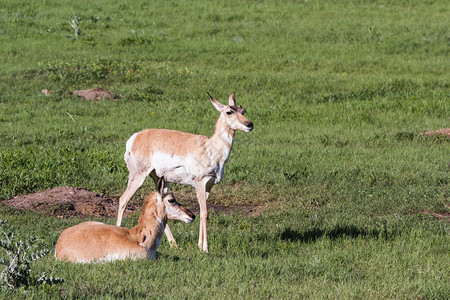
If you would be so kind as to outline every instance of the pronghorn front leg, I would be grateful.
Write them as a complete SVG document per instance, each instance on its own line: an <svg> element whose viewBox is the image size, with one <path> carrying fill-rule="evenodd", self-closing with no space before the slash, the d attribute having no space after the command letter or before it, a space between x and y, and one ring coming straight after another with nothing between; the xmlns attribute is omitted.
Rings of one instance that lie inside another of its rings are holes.
<svg viewBox="0 0 450 300"><path fill-rule="evenodd" d="M206 252L209 252L207 241L207 237L206 226L208 214L207 212L206 199L206 192L205 185L202 181L198 181L195 185L196 193L200 209L200 221L199 236L198 247L202 250Z"/></svg>
<svg viewBox="0 0 450 300"><path fill-rule="evenodd" d="M169 227L168 223L167 222L165 228L164 232L166 236L171 247L173 246L177 248L178 246Z"/></svg>
<svg viewBox="0 0 450 300"><path fill-rule="evenodd" d="M208 253L209 249L207 239L207 221L208 215L206 201L208 199L209 193L213 185L214 179L212 178L208 178L196 182L195 187L199 205L200 207L200 223L199 238L198 245L201 250Z"/></svg>

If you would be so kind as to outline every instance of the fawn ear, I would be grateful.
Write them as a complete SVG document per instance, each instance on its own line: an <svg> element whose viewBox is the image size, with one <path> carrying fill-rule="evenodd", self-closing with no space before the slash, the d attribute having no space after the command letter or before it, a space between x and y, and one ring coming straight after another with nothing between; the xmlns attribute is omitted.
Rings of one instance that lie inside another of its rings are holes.
<svg viewBox="0 0 450 300"><path fill-rule="evenodd" d="M232 92L229 97L229 106L236 106L235 92Z"/></svg>
<svg viewBox="0 0 450 300"><path fill-rule="evenodd" d="M220 113L222 110L225 106L215 99L207 92L207 93L210 98L211 103L213 104L217 111L218 110Z"/></svg>
<svg viewBox="0 0 450 300"><path fill-rule="evenodd" d="M162 200L163 195L164 191L164 187L165 183L164 176L158 180L157 187L157 199L159 204Z"/></svg>

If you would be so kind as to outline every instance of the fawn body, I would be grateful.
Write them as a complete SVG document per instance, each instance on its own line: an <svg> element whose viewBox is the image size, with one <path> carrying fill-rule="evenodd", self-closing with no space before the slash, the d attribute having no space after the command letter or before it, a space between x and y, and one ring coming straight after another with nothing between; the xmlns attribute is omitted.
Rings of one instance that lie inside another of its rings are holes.
<svg viewBox="0 0 450 300"><path fill-rule="evenodd" d="M141 214L137 225L131 229L91 221L82 223L66 229L61 234L57 242L56 249L56 258L59 260L64 260L83 263L95 261L101 262L106 261L121 260L129 258L134 259L154 258L162 237L168 219L174 219L183 221L188 224L194 220L195 215L177 202L171 193L167 194L163 194L163 185L161 179L158 184L158 192L154 192L148 196L144 202Z"/></svg>

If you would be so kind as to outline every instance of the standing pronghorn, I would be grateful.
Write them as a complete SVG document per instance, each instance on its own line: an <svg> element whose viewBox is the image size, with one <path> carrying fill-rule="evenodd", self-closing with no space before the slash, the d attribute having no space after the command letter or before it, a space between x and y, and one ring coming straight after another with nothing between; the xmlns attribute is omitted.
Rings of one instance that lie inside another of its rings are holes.
<svg viewBox="0 0 450 300"><path fill-rule="evenodd" d="M164 176L167 181L194 186L200 207L200 228L198 245L203 251L208 252L207 233L206 227L207 217L207 210L206 201L213 185L220 182L224 173L224 166L228 159L231 151L235 130L242 130L249 133L253 128L253 124L244 116L245 110L240 106L236 106L234 91L229 97L229 105L223 105L208 94L214 107L221 113L216 124L214 135L210 138L200 135L165 129L147 129L132 135L126 144L126 151L124 156L129 172L128 187L120 199L117 223L119 227L127 203L149 174L156 183L160 177ZM166 225L165 232L170 243L176 244L168 225Z"/></svg>
<svg viewBox="0 0 450 300"><path fill-rule="evenodd" d="M144 202L138 225L131 229L111 225L107 225L100 222L84 222L75 226L68 228L62 232L57 242L56 249L56 259L82 263L96 261L100 262L105 261L121 260L129 258L133 259L150 258L154 258L159 245L168 219L174 219L189 223L194 220L195 215L176 201L172 194L163 194L164 190L163 179L158 181L158 191L151 194Z"/></svg>

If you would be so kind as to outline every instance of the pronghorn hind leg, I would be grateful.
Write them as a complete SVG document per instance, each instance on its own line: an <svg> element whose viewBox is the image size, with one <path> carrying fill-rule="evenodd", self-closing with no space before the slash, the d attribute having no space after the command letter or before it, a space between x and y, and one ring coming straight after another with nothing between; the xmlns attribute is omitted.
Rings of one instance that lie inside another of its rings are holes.
<svg viewBox="0 0 450 300"><path fill-rule="evenodd" d="M136 173L132 175L130 173L130 175L126 191L124 193L120 198L119 203L118 216L116 225L121 226L124 211L128 202L135 193L140 186L144 183L146 177L147 177L148 173L142 172L140 173Z"/></svg>
<svg viewBox="0 0 450 300"><path fill-rule="evenodd" d="M167 222L164 231L165 234L171 247L174 246L174 247L178 247L178 246L175 239L174 238L169 226ZM155 170L153 170L150 174L151 177L155 183L156 188L159 180L159 178L156 174ZM164 193L168 193L169 189L169 183L166 181L165 180L163 191L164 189Z"/></svg>

